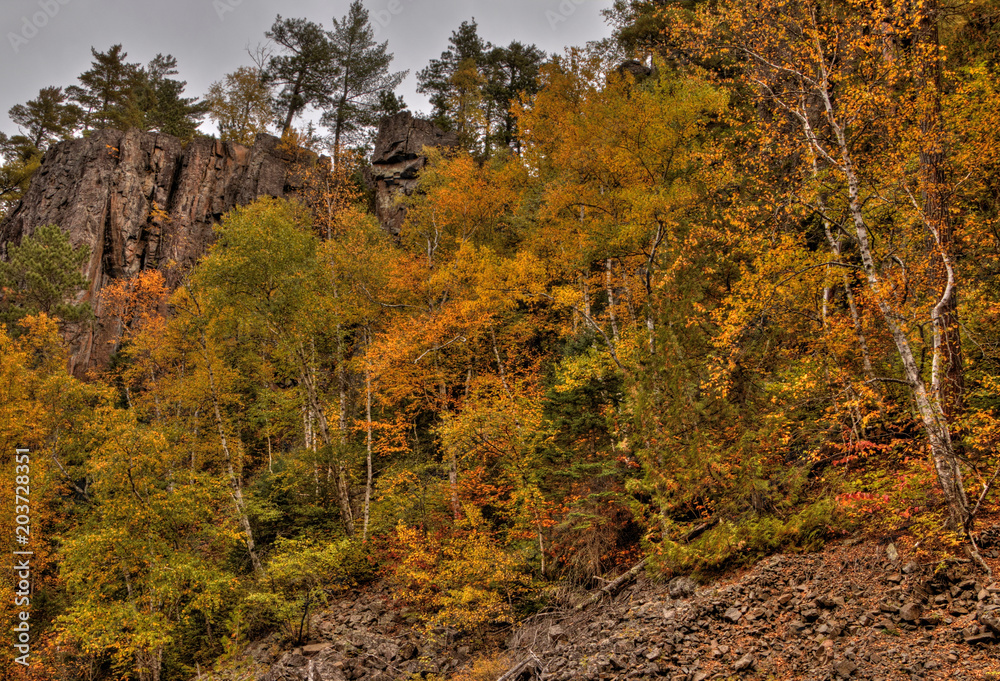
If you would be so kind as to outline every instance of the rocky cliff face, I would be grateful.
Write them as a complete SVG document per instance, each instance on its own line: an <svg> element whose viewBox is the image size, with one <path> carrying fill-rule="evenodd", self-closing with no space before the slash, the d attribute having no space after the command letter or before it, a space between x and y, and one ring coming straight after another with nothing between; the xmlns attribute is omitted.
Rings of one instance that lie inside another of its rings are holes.
<svg viewBox="0 0 1000 681"><path fill-rule="evenodd" d="M367 177L375 192L375 212L384 230L398 236L405 218L406 209L397 202L402 196L411 196L416 187L418 174L426 166L427 158L423 153L424 147L454 147L459 143L456 133L445 132L428 121L415 118L408 112L403 112L383 120L377 135L371 168L367 172Z"/></svg>
<svg viewBox="0 0 1000 681"><path fill-rule="evenodd" d="M277 137L261 137L253 148L201 138L185 146L176 138L160 134L103 130L81 139L60 143L49 150L18 208L0 226L0 256L6 256L7 244L17 243L40 225L57 224L69 233L72 244L88 246L91 254L85 273L91 285L83 297L93 306L96 318L92 326L77 333L72 341L71 369L78 375L107 362L119 333L118 322L102 310L100 290L111 281L152 267L163 271L169 283L175 285L213 240L212 226L229 210L264 195L281 197L295 190L293 158L280 149Z"/></svg>
<svg viewBox="0 0 1000 681"><path fill-rule="evenodd" d="M213 226L228 210L266 195L284 198L300 189L294 155L280 148L278 138L263 135L252 148L200 138L187 145L168 135L130 131L102 130L85 138L59 143L49 150L19 206L0 226L0 257L6 257L8 244L16 244L40 225L57 224L69 233L71 244L88 246L91 255L84 272L91 285L81 298L90 302L96 316L93 324L73 332L70 367L77 376L107 364L120 333L119 322L103 308L100 291L113 280L131 276L144 269L159 269L173 287L213 242ZM458 137L406 112L386 119L380 128L368 177L376 192L376 213L384 229L398 235L405 217L405 208L396 199L414 193L418 174L427 164L424 146L456 146Z"/></svg>

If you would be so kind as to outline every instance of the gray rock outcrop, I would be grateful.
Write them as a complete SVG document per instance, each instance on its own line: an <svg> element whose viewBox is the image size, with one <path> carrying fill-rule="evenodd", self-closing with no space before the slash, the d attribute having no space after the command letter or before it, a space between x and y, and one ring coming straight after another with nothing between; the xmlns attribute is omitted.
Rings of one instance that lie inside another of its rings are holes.
<svg viewBox="0 0 1000 681"><path fill-rule="evenodd" d="M402 112L383 120L376 138L371 168L367 172L367 178L375 194L375 213L384 230L394 235L399 235L406 215L406 208L400 202L400 198L412 195L417 185L419 172L427 165L427 158L423 151L425 147L457 147L458 139L456 133L443 131L431 122L413 117L409 112Z"/></svg>
<svg viewBox="0 0 1000 681"><path fill-rule="evenodd" d="M193 265L213 241L213 225L229 210L264 195L282 197L294 190L295 174L292 156L279 148L279 139L263 135L252 148L208 139L196 139L185 146L177 137L137 131L101 130L85 138L58 143L48 151L21 202L0 226L0 257L6 257L7 244L15 244L41 225L56 224L68 232L72 245L86 245L91 252L84 273L91 285L82 297L91 303L96 318L93 324L75 334L71 342L71 370L78 375L107 363L120 330L116 319L110 318L102 308L100 292L109 282L151 268L162 270L169 284L176 285L186 269Z"/></svg>

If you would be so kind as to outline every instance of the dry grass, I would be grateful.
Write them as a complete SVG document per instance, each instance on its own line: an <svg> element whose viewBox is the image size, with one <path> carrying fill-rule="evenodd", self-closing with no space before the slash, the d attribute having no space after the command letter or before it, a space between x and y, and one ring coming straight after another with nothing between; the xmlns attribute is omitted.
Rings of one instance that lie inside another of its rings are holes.
<svg viewBox="0 0 1000 681"><path fill-rule="evenodd" d="M474 661L470 667L464 669L449 677L449 681L494 681L508 671L514 662L507 653L497 653L485 655Z"/></svg>

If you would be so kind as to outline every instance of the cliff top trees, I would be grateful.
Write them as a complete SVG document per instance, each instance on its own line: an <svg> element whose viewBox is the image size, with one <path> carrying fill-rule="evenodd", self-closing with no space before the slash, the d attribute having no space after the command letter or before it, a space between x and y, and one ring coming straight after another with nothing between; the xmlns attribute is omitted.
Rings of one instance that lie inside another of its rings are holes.
<svg viewBox="0 0 1000 681"><path fill-rule="evenodd" d="M462 23L449 40L449 48L418 73L418 91L429 96L433 108L432 119L441 127L458 131L465 147L490 157L495 148L508 148L516 143L516 120L511 111L511 106L522 92L530 96L538 91L539 70L546 55L534 45L527 46L515 40L505 47L492 45L479 36L475 19Z"/></svg>
<svg viewBox="0 0 1000 681"><path fill-rule="evenodd" d="M171 55L157 54L139 74L138 95L138 106L143 115L140 124L141 129L172 135L186 140L194 137L198 126L208 110L207 105L196 98L187 98L182 96L187 83L170 77L177 74L177 60Z"/></svg>
<svg viewBox="0 0 1000 681"><path fill-rule="evenodd" d="M81 123L83 113L78 105L67 103L67 96L60 87L47 87L41 89L37 98L26 103L13 106L8 112L9 117L19 128L24 136L40 151L44 151L50 143L69 138Z"/></svg>
<svg viewBox="0 0 1000 681"><path fill-rule="evenodd" d="M534 45L526 45L515 40L505 47L494 47L486 56L484 69L486 82L483 93L491 104L491 110L488 115L495 119L491 142L499 148L519 147L520 141L517 134L517 120L512 111L512 106L522 94L531 97L539 91L540 68L546 58L545 53Z"/></svg>
<svg viewBox="0 0 1000 681"><path fill-rule="evenodd" d="M463 64L471 60L476 66L480 65L489 46L478 34L478 26L474 19L462 23L458 30L453 32L449 40L449 47L441 55L439 59L432 60L429 65L418 73L418 92L428 95L433 108L432 119L439 127L451 128L450 116L453 111L453 106L449 101L454 89L452 80L455 73L459 71Z"/></svg>
<svg viewBox="0 0 1000 681"><path fill-rule="evenodd" d="M115 44L106 52L100 52L93 48L91 50L94 60L90 69L79 76L80 85L69 86L66 93L85 111L85 127L101 128L110 127L128 128L130 122L136 122L134 110L131 106L140 68L138 64L126 62L127 55L121 44Z"/></svg>
<svg viewBox="0 0 1000 681"><path fill-rule="evenodd" d="M209 109L209 115L218 127L221 139L235 142L248 146L252 145L257 135L265 133L274 116L274 110L271 103L271 93L263 78L260 70L252 67L241 67L232 73L226 75L224 79L212 84L206 98Z"/></svg>
<svg viewBox="0 0 1000 681"><path fill-rule="evenodd" d="M333 20L333 31L326 32L319 24L303 19L284 19L279 15L267 36L281 47L285 53L270 57L264 72L266 83L282 87L276 102L276 108L284 113L282 132L287 131L296 117L310 106L326 110L321 120L332 132L333 160L338 163L344 144L356 142L360 131L375 124L384 109L398 104L392 94L407 72L389 72L392 57L387 42L376 43L367 11L359 0L355 0L344 17Z"/></svg>
<svg viewBox="0 0 1000 681"><path fill-rule="evenodd" d="M283 19L279 14L270 30L264 35L282 48L283 54L272 56L268 62L265 72L266 83L281 87L275 106L284 113L282 132L288 131L296 117L310 106L327 106L331 100L333 82L337 75L334 47L327 34L319 24L305 19Z"/></svg>
<svg viewBox="0 0 1000 681"><path fill-rule="evenodd" d="M90 69L79 76L80 85L69 86L65 93L83 109L85 128L99 128L137 129L162 132L186 139L192 138L207 109L193 98L182 97L186 83L169 77L177 74L174 56L158 54L146 67L126 61L127 54L119 43L102 53L91 47L94 60Z"/></svg>
<svg viewBox="0 0 1000 681"><path fill-rule="evenodd" d="M388 42L376 43L368 12L359 0L353 1L346 16L339 20L333 19L333 29L329 34L337 70L332 96L332 106L323 116L323 123L333 131L333 154L335 166L339 163L343 144L356 141L357 134L365 127L376 124L385 102L385 96L392 93L405 77L407 72L390 72L388 67L394 57L388 51Z"/></svg>

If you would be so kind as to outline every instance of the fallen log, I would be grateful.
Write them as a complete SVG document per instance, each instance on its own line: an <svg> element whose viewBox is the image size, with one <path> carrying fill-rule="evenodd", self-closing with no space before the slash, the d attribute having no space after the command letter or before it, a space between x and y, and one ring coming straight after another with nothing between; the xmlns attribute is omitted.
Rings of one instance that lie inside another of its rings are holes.
<svg viewBox="0 0 1000 681"><path fill-rule="evenodd" d="M692 541L708 530L716 526L719 522L719 518L715 518L700 524L691 530L683 537L682 542L686 544Z"/></svg>
<svg viewBox="0 0 1000 681"><path fill-rule="evenodd" d="M517 663L517 664L496 680L498 681L514 681L535 662L539 662L539 658L532 652L530 656Z"/></svg>
<svg viewBox="0 0 1000 681"><path fill-rule="evenodd" d="M625 586L638 576L639 572L644 568L647 563L648 559L644 559L625 573L609 583L605 586L593 594L585 601L574 608L574 611L579 611L597 602L606 596L613 596Z"/></svg>

